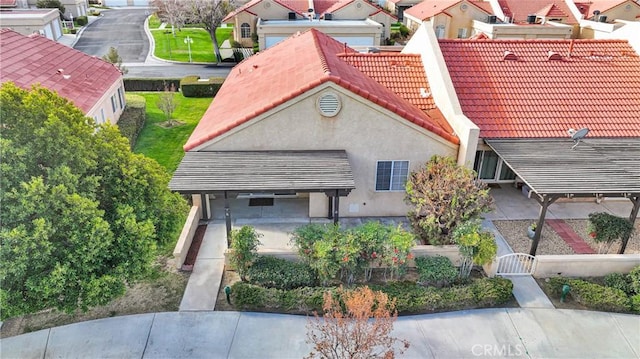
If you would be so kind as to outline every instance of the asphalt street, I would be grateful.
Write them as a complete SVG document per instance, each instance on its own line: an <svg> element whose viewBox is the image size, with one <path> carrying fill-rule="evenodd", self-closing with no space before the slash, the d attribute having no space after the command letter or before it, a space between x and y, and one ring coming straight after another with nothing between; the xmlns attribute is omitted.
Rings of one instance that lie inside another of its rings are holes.
<svg viewBox="0 0 640 359"><path fill-rule="evenodd" d="M228 66L223 66L219 67L214 64L210 65L190 64L160 64L156 65L148 64L129 64L125 63L128 73L123 77L128 78L180 78L191 75L196 75L202 78L217 77L226 77L232 69Z"/></svg>
<svg viewBox="0 0 640 359"><path fill-rule="evenodd" d="M129 9L107 10L103 11L100 19L94 22L83 31L82 35L74 47L76 49L90 55L100 57L106 54L111 46L117 48L119 54L122 58L124 62L144 62L149 51L149 42L144 30L143 24L145 20L149 15L151 10L143 8L141 9Z"/></svg>

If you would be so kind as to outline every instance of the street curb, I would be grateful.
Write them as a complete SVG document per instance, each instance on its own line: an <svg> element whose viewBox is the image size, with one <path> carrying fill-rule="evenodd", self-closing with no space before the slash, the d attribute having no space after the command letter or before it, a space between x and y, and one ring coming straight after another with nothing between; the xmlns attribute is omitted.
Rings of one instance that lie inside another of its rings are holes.
<svg viewBox="0 0 640 359"><path fill-rule="evenodd" d="M98 16L96 20L93 21L82 27L80 31L76 34L76 36L74 40L71 44L70 47L73 48L80 39L82 35L86 28L87 28L97 21L99 21L102 17L103 16L101 12L100 16Z"/></svg>

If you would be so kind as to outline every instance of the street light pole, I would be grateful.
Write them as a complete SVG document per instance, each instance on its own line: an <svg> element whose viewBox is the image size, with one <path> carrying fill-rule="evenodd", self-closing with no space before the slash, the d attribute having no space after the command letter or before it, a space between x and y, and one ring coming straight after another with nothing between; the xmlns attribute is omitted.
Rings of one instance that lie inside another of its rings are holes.
<svg viewBox="0 0 640 359"><path fill-rule="evenodd" d="M190 47L191 43L193 43L193 39L191 39L188 35L184 40L184 41L188 46L189 61L191 64L192 60L191 50Z"/></svg>

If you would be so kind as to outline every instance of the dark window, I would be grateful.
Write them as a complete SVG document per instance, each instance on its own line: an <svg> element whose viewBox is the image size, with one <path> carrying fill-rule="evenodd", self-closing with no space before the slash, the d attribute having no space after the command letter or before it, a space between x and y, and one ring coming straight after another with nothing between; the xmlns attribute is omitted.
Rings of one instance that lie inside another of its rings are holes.
<svg viewBox="0 0 640 359"><path fill-rule="evenodd" d="M243 23L241 26L241 38L251 38L251 32L250 25L247 23Z"/></svg>
<svg viewBox="0 0 640 359"><path fill-rule="evenodd" d="M380 161L377 163L376 180L376 191L399 191L404 190L405 185L408 175L409 161Z"/></svg>

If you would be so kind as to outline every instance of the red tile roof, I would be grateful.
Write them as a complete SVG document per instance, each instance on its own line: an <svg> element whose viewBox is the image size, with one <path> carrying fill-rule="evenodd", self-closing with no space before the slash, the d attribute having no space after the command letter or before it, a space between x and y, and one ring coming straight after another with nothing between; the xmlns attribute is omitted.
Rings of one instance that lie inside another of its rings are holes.
<svg viewBox="0 0 640 359"><path fill-rule="evenodd" d="M434 16L444 12L448 9L462 2L464 0L425 0L415 5L404 11L404 13L421 20L424 21ZM492 13L490 4L471 0L467 2L476 6L480 9L490 14Z"/></svg>
<svg viewBox="0 0 640 359"><path fill-rule="evenodd" d="M620 5L624 4L628 4L632 6L636 12L640 10L640 5L632 0L593 0L589 2L581 5L587 5L587 9L585 13L585 18L590 18L595 15L593 13L596 9L602 13L606 12Z"/></svg>
<svg viewBox="0 0 640 359"><path fill-rule="evenodd" d="M321 15L334 12L354 2L356 0L313 0L314 8L314 13ZM307 0L273 0L276 2L294 12L301 14L307 12L309 8L309 4ZM262 2L264 0L253 0L249 2L230 13L223 19L223 22L227 22L232 19L238 14L244 11L247 11L253 14L250 10L253 6ZM377 13L381 10L381 8L369 2L365 3L372 8L370 15Z"/></svg>
<svg viewBox="0 0 640 359"><path fill-rule="evenodd" d="M1 29L0 34L0 46L2 53L0 60L0 83L11 81L18 86L26 89L38 83L72 102L84 112L88 112L101 98L104 94L122 75L114 65L38 35L25 36L8 29Z"/></svg>
<svg viewBox="0 0 640 359"><path fill-rule="evenodd" d="M371 101L434 133L455 144L459 143L459 139L440 126L436 120L400 96L363 73L342 59L338 54L352 52L350 48L317 30L313 29L294 36L247 59L235 67L228 76L216 97L183 148L189 151L226 132L326 82L331 82ZM242 89L242 94L238 95L238 89Z"/></svg>
<svg viewBox="0 0 640 359"><path fill-rule="evenodd" d="M578 22L569 8L563 0L498 0L498 3L506 16L511 18L516 23L526 22L527 16L530 15L535 15L545 11L551 5L555 6L558 9L553 11L556 14L564 13L567 18L565 23L570 24L577 24ZM562 15L548 15L559 17Z"/></svg>
<svg viewBox="0 0 640 359"><path fill-rule="evenodd" d="M0 0L0 7L15 7L16 5L16 0Z"/></svg>
<svg viewBox="0 0 640 359"><path fill-rule="evenodd" d="M440 40L440 46L464 113L481 128L480 136L486 138L542 138L567 137L567 129L589 127L591 137L640 137L640 59L626 40ZM518 60L504 60L506 50L513 52ZM549 61L549 57L561 59ZM557 53L551 57L550 50ZM566 57L571 48L571 57Z"/></svg>
<svg viewBox="0 0 640 359"><path fill-rule="evenodd" d="M568 17L568 14L564 12L564 11L554 4L549 4L537 12L536 13L537 16L544 17Z"/></svg>

